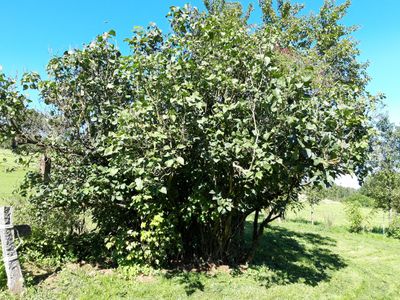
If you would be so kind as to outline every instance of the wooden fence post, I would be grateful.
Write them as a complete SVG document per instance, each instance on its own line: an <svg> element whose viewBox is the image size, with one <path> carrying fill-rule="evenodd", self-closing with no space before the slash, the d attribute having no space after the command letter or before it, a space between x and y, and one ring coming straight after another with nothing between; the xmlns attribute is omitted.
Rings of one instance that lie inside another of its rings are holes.
<svg viewBox="0 0 400 300"><path fill-rule="evenodd" d="M23 278L21 269L16 248L14 244L14 228L12 220L13 214L13 207L0 207L0 235L2 247L2 251L5 268L7 276L7 283L9 290L13 293L18 294L23 291Z"/></svg>

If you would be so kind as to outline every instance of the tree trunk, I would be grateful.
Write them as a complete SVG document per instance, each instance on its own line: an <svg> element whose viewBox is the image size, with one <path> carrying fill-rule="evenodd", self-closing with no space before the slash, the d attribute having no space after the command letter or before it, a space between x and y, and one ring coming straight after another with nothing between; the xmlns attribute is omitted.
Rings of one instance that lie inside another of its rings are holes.
<svg viewBox="0 0 400 300"><path fill-rule="evenodd" d="M51 165L51 159L45 154L41 157L40 162L40 172L45 183L48 183L50 177Z"/></svg>
<svg viewBox="0 0 400 300"><path fill-rule="evenodd" d="M246 259L246 263L248 263L252 261L253 260L261 238L265 229L269 223L281 217L282 217L282 212L278 213L277 215L273 216L273 211L271 210L268 216L261 222L259 226L257 226L258 222L258 211L256 211L256 214L253 225L253 237L250 250L249 251Z"/></svg>
<svg viewBox="0 0 400 300"><path fill-rule="evenodd" d="M209 262L229 264L243 262L243 251L245 247L244 238L244 230L246 215L240 212L233 212L228 214L220 220L207 224L195 221L191 224L188 231L184 225L180 230L182 238L183 249L183 254L182 259L186 262Z"/></svg>
<svg viewBox="0 0 400 300"><path fill-rule="evenodd" d="M311 205L311 210L310 214L311 220L311 224L314 225L314 207L315 206Z"/></svg>
<svg viewBox="0 0 400 300"><path fill-rule="evenodd" d="M382 218L382 233L384 236L385 232L385 214L383 211Z"/></svg>
<svg viewBox="0 0 400 300"><path fill-rule="evenodd" d="M258 226L259 210L256 210L253 223L253 230L252 241L254 241L257 237Z"/></svg>

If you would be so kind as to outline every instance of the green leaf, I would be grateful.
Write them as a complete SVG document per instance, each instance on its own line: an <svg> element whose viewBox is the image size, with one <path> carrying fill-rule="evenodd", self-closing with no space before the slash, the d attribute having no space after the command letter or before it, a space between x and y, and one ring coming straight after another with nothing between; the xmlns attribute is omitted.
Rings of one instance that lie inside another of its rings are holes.
<svg viewBox="0 0 400 300"><path fill-rule="evenodd" d="M295 85L297 89L298 89L302 88L304 84L302 83L296 83Z"/></svg>
<svg viewBox="0 0 400 300"><path fill-rule="evenodd" d="M109 169L109 173L111 176L115 176L119 171L119 169L117 168L111 168Z"/></svg>
<svg viewBox="0 0 400 300"><path fill-rule="evenodd" d="M167 160L165 163L165 164L168 168L172 166L174 163L174 159L169 159L171 160Z"/></svg>
<svg viewBox="0 0 400 300"><path fill-rule="evenodd" d="M176 159L179 164L184 165L185 162L183 158L179 156L180 157L176 157L178 158Z"/></svg>
<svg viewBox="0 0 400 300"><path fill-rule="evenodd" d="M110 147L109 145L109 147L105 149L104 154L105 156L109 156L109 155L113 154L114 150L114 148L112 144Z"/></svg>
<svg viewBox="0 0 400 300"><path fill-rule="evenodd" d="M136 178L135 180L136 188L138 191L142 190L143 188L143 182L141 178Z"/></svg>

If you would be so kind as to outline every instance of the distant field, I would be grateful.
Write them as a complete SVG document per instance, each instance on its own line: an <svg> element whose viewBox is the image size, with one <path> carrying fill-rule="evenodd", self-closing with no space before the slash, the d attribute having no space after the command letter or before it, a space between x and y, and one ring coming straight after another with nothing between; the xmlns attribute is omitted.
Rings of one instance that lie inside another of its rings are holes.
<svg viewBox="0 0 400 300"><path fill-rule="evenodd" d="M0 149L0 204L4 203L4 201L10 201L14 197L13 192L18 186L21 182L26 171L26 170L20 167L15 161L15 156L10 150Z"/></svg>
<svg viewBox="0 0 400 300"><path fill-rule="evenodd" d="M314 209L314 221L323 225L328 226L349 226L346 216L346 212L344 203L328 200L324 200L318 205ZM386 228L388 225L387 211L386 213L379 209L362 208L362 215L370 217L370 227L374 228L377 230L382 227L383 224ZM287 219L294 221L297 219L300 220L309 221L310 223L311 217L311 208L309 205L305 205L304 208L299 211L290 211L287 215Z"/></svg>

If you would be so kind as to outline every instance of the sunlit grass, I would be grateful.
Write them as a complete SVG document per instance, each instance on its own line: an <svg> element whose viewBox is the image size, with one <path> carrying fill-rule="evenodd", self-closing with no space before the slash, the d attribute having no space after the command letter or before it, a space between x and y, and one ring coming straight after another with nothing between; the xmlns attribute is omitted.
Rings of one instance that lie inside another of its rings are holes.
<svg viewBox="0 0 400 300"><path fill-rule="evenodd" d="M400 282L398 272L400 268L400 241L388 238L382 235L373 233L351 234L342 227L327 227L323 224L313 225L305 223L285 221L275 225L267 230L254 264L243 270L236 268L221 268L208 273L201 272L163 271L151 275L128 278L119 270L100 270L88 265L81 266L74 264L64 266L60 272L45 274L37 280L32 280L23 299L202 299L400 299ZM0 296L8 297L8 293L4 292Z"/></svg>
<svg viewBox="0 0 400 300"><path fill-rule="evenodd" d="M12 203L13 198L17 196L13 194L13 193L19 186L27 170L25 169L15 161L17 157L10 150L0 149L0 205L8 204Z"/></svg>
<svg viewBox="0 0 400 300"><path fill-rule="evenodd" d="M24 272L27 288L21 299L211 299L400 299L400 241L375 233L352 234L347 231L347 222L344 203L324 201L315 208L315 225L310 225L310 207L306 206L298 212L289 212L283 222L276 221L266 231L254 263L246 268L236 268L224 266L211 272L159 271L147 276L127 277L125 273L118 269L100 270L86 264L82 266L76 264L64 265L59 271L39 264L34 270L29 264L24 263ZM13 156L10 151L0 150L0 193L8 199L13 199L12 191L21 180L25 170L17 168L13 173L5 172L9 168L17 167L13 162ZM382 226L382 211L377 211L371 219L371 224L376 227ZM0 299L8 299L12 298L5 289L4 273L0 275L3 292L0 290ZM363 212L366 216L373 211L368 208L363 208Z"/></svg>
<svg viewBox="0 0 400 300"><path fill-rule="evenodd" d="M322 224L326 226L345 227L349 225L347 216L346 215L346 205L343 203L329 200L325 200L314 207L314 219L315 223ZM383 225L386 229L388 225L388 212L384 212L383 210L363 207L362 212L363 215L368 222L369 227L375 231L380 231ZM311 207L306 203L300 211L289 211L286 218L293 221L300 220L311 223Z"/></svg>

